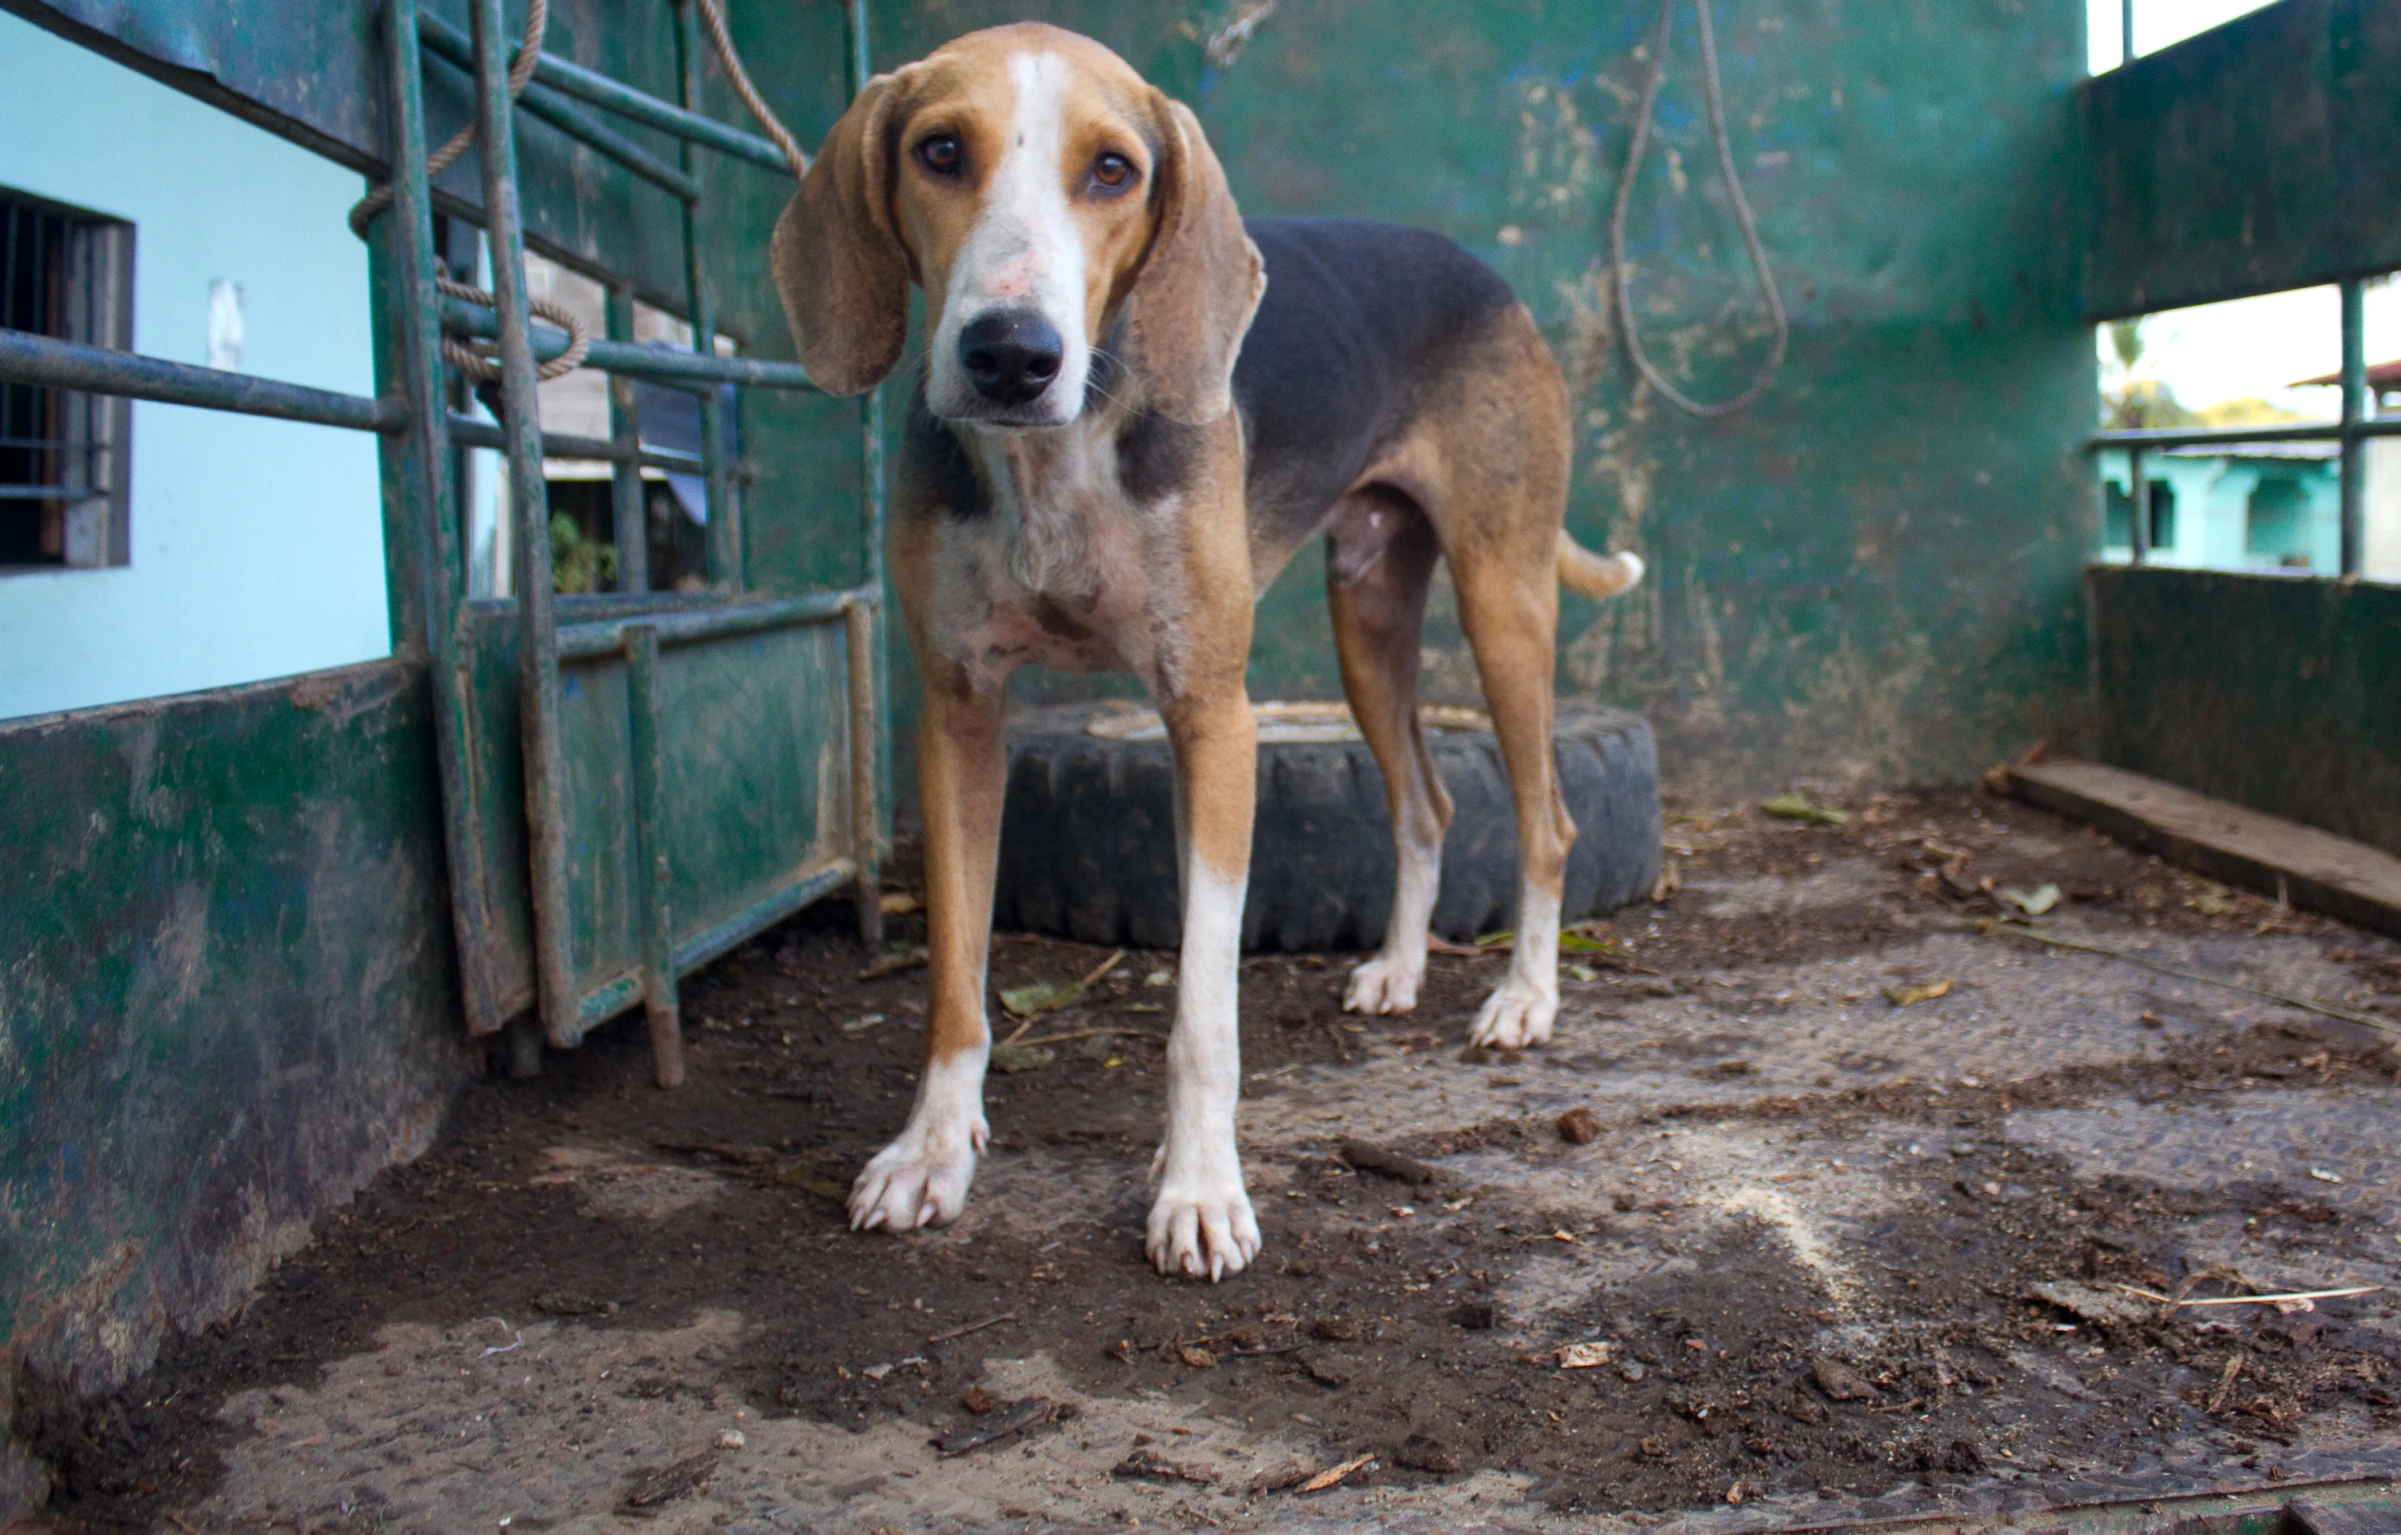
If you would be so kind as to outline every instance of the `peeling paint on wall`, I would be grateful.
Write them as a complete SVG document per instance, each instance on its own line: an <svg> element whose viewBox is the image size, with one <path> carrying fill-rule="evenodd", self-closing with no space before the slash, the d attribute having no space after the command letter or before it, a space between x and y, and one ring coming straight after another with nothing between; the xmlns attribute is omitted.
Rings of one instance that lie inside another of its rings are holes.
<svg viewBox="0 0 2401 1535"><path fill-rule="evenodd" d="M423 670L391 661L303 678L0 725L0 807L24 879L51 899L0 903L0 1209L0 1392L18 1370L61 1390L90 1391L145 1368L166 1333L201 1327L235 1312L260 1276L304 1241L313 1216L426 1145L465 1064L453 983L437 786Z"/></svg>

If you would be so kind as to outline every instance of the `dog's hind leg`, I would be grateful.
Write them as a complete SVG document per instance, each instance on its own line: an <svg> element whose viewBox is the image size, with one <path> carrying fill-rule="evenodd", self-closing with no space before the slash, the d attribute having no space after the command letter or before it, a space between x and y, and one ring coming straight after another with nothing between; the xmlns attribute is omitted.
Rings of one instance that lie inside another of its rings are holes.
<svg viewBox="0 0 2401 1535"><path fill-rule="evenodd" d="M1477 658L1484 691L1511 783L1522 858L1511 969L1483 1005L1471 1032L1471 1043L1514 1048L1548 1041L1558 1008L1557 956L1566 861L1577 831L1559 792L1552 734L1557 585L1547 542L1534 571L1517 564L1452 561L1462 623Z"/></svg>
<svg viewBox="0 0 2401 1535"><path fill-rule="evenodd" d="M1560 545L1572 447L1564 383L1531 321L1520 308L1505 319L1475 370L1480 382L1442 419L1445 473L1435 514L1456 591L1460 621L1471 645L1511 786L1522 860L1512 962L1505 978L1483 1005L1471 1032L1471 1042L1509 1048L1544 1042L1552 1035L1558 1006L1557 952L1566 862L1576 831L1559 792L1553 742ZM1492 401L1509 401L1505 415L1492 409Z"/></svg>
<svg viewBox="0 0 2401 1535"><path fill-rule="evenodd" d="M1426 968L1428 930L1439 887L1442 844L1453 810L1427 748L1418 712L1419 649L1430 577L1441 551L1432 526L1415 502L1377 486L1347 496L1329 528L1328 595L1342 677L1352 713L1383 774L1395 843L1397 874L1393 905L1380 951L1352 971L1343 1002L1346 1011L1391 1014L1413 1010Z"/></svg>

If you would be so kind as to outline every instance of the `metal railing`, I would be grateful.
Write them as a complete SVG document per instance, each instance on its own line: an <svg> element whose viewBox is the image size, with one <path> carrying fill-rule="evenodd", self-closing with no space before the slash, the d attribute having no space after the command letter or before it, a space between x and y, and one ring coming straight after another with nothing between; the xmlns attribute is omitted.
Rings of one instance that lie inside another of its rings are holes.
<svg viewBox="0 0 2401 1535"><path fill-rule="evenodd" d="M471 1031L488 1034L506 1023L497 983L479 958L496 929L474 839L498 788L481 782L470 760L465 571L451 455L464 446L506 453L517 546L523 551L515 598L537 1007L542 1037L562 1048L623 1007L646 1004L662 1084L682 1076L677 976L836 887L853 885L863 937L879 942L880 608L883 520L880 393L862 401L861 583L791 599L744 600L742 527L727 457L719 386L803 390L815 388L799 365L719 355L703 264L696 151L704 148L791 175L773 144L702 116L698 25L693 0L669 0L678 14L678 105L544 53L522 97L510 99L501 0L472 0L470 32L418 10L416 0L386 0L381 33L390 90L392 203L367 226L373 260L391 276L389 393L372 397L318 389L0 328L0 380L372 432L386 438L385 494L414 513L393 523L423 529L422 547L388 547L396 595L396 652L430 660L464 996ZM848 857L820 863L680 944L668 911L657 666L660 647L834 621L846 625L851 785ZM536 401L536 364L565 350L566 336L530 319L514 125L518 107L679 199L691 351L633 344L631 287L608 285L608 339L592 341L584 363L611 376L612 435L604 440L542 431ZM632 861L639 873L644 958L639 970L579 989L570 958L560 666L605 657L625 660L633 726ZM613 463L621 590L648 593L640 472L647 467L700 476L706 484L709 576L727 601L699 610L662 598L666 611L560 627L555 613L543 458L589 458ZM425 53L471 73L495 303L486 308L438 292L423 77ZM501 374L498 422L457 415L446 404L444 333L497 340ZM703 441L697 456L643 445L634 408L634 379L697 392ZM854 95L868 77L865 0L845 0L846 73ZM674 166L594 118L586 104L677 139ZM538 1044L522 1032L510 1041L519 1059Z"/></svg>
<svg viewBox="0 0 2401 1535"><path fill-rule="evenodd" d="M2123 449L2128 455L2129 539L2130 563L2147 564L2151 554L2146 456L2151 451L2210 446L2233 448L2252 444L2322 442L2339 444L2340 575L2355 577L2360 573L2365 549L2365 442L2378 437L2401 437L2401 417L2377 418L2369 415L2364 336L2364 281L2355 277L2341 282L2341 414L2336 423L2222 428L2119 429L2096 432L2087 441L2088 452Z"/></svg>

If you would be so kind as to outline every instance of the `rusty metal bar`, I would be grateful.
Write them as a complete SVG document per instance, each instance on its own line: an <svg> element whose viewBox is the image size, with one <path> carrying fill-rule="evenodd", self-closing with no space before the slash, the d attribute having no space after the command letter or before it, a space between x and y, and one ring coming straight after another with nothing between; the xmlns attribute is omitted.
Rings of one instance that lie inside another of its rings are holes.
<svg viewBox="0 0 2401 1535"><path fill-rule="evenodd" d="M516 581L520 631L519 678L538 1013L545 1039L556 1048L572 1047L583 1035L570 948L571 919L565 836L565 774L561 733L552 564L518 191L512 104L508 95L506 45L501 0L472 0L478 139L501 357L502 410L518 539Z"/></svg>
<svg viewBox="0 0 2401 1535"><path fill-rule="evenodd" d="M2364 341L2364 282L2356 277L2341 282L2341 424L2343 431L2340 466L2340 518L2339 573L2354 578L2361 573L2365 542L2365 500L2367 469L2364 440L2359 430L2367 417L2367 369Z"/></svg>
<svg viewBox="0 0 2401 1535"><path fill-rule="evenodd" d="M678 945L674 953L677 973L687 973L730 950L798 910L854 881L853 865L848 858L834 858L812 866L752 904Z"/></svg>
<svg viewBox="0 0 2401 1535"><path fill-rule="evenodd" d="M889 742L882 725L889 719L889 680L882 619L884 612L886 518L884 446L886 423L884 391L880 385L865 393L860 404L860 490L861 586L874 597L863 638L854 630L853 651L865 650L871 677L871 717L866 723L871 734L872 756L866 773L860 774L854 745L854 798L863 783L876 815L866 847L880 847L882 807L891 803ZM867 0L844 0L846 91L854 99L872 76ZM871 944L881 943L880 906L876 907L871 938L867 910L880 893L871 891L861 899L861 937ZM858 722L854 713L854 743Z"/></svg>
<svg viewBox="0 0 2401 1535"><path fill-rule="evenodd" d="M0 329L0 381L118 396L388 434L407 432L411 423L409 409L399 401L346 394L181 363L16 330Z"/></svg>
<svg viewBox="0 0 2401 1535"><path fill-rule="evenodd" d="M2129 479L2129 517L2130 563L2140 565L2147 562L2150 552L2150 500L2147 480L2146 451L2143 445L2137 444L2128 449Z"/></svg>
<svg viewBox="0 0 2401 1535"><path fill-rule="evenodd" d="M426 130L414 0L386 0L382 21L390 115L394 202L369 228L390 274L390 331L397 349L401 385L415 430L385 452L399 461L388 492L414 508L410 531L419 544L424 634L431 656L429 679L436 719L437 762L443 786L445 834L463 1006L470 1035L497 1032L506 1022L489 960L494 924L475 835L482 820L482 794L471 765L470 734L473 715L460 632L466 579L447 425L430 189L425 168Z"/></svg>
<svg viewBox="0 0 2401 1535"><path fill-rule="evenodd" d="M623 374L694 392L721 384L817 391L817 387L798 363L704 354L631 344L630 333L625 337L590 341L584 365L613 374ZM489 338L497 334L496 318L488 307L447 296L442 303L444 328L458 335ZM537 320L532 328L537 361L548 361L566 352L567 333Z"/></svg>
<svg viewBox="0 0 2401 1535"><path fill-rule="evenodd" d="M671 903L672 857L667 830L658 672L660 637L656 624L630 624L625 631L634 810L633 883L641 915L643 996L657 1084L662 1088L679 1087L686 1077L674 955Z"/></svg>
<svg viewBox="0 0 2401 1535"><path fill-rule="evenodd" d="M508 1023L504 1035L508 1074L513 1078L522 1079L534 1078L540 1074L543 1039L540 1027L530 1016L518 1016Z"/></svg>
<svg viewBox="0 0 2401 1535"><path fill-rule="evenodd" d="M873 600L873 595L862 590L810 593L790 598L756 601L664 615L600 620L564 626L558 630L558 655L563 663L613 656L621 651L629 625L644 624L654 628L663 647L738 636L843 617L853 603Z"/></svg>
<svg viewBox="0 0 2401 1535"><path fill-rule="evenodd" d="M669 166L648 150L608 128L541 83L543 72L538 63L535 79L517 99L525 111L685 202L700 197L700 182L688 171ZM419 14L419 32L427 50L463 68L473 69L473 50L469 35L431 12ZM514 57L518 42L512 39L506 49Z"/></svg>
<svg viewBox="0 0 2401 1535"><path fill-rule="evenodd" d="M790 166L773 143L693 112L681 110L607 76L546 52L537 57L533 82L617 114L645 126L790 176ZM436 28L446 28L463 42L465 37L430 15L425 20L430 42Z"/></svg>
<svg viewBox="0 0 2401 1535"><path fill-rule="evenodd" d="M745 587L743 533L725 455L723 403L719 392L713 388L699 398L699 410L708 515L706 533L708 571L713 585L737 594ZM683 204L681 219L692 352L714 358L714 315L705 278L704 253L697 202ZM679 91L683 109L697 116L701 100L701 53L696 0L670 0L677 19L676 36ZM695 145L686 139L679 143L679 161L687 173L698 175Z"/></svg>
<svg viewBox="0 0 2401 1535"><path fill-rule="evenodd" d="M541 451L546 457L617 462L621 451L615 440L544 431L540 436ZM447 421L450 437L455 445L488 448L506 452L511 438L503 425L452 412ZM632 457L633 463L677 473L700 473L701 461L697 456L658 448L637 448Z"/></svg>
<svg viewBox="0 0 2401 1535"><path fill-rule="evenodd" d="M884 938L881 905L879 849L881 824L877 783L878 712L875 681L876 601L855 596L845 604L848 660L850 835L857 923L862 943L879 948Z"/></svg>
<svg viewBox="0 0 2401 1535"><path fill-rule="evenodd" d="M644 973L640 965L613 975L584 992L578 1002L579 1017L585 1030L596 1027L643 1000L645 994Z"/></svg>
<svg viewBox="0 0 2401 1535"><path fill-rule="evenodd" d="M2232 447L2256 443L2295 442L2340 442L2356 436L2362 439L2401 435L2401 417L2383 418L2365 417L2357 421L2294 426L2178 429L2129 429L2101 431L2086 439L2089 451L2120 448L2164 449L2219 446Z"/></svg>
<svg viewBox="0 0 2401 1535"><path fill-rule="evenodd" d="M633 379L622 374L612 374L608 380L612 445L618 453L611 478L612 534L618 562L617 590L622 593L646 594L650 587L646 498L638 461L640 440L638 393ZM634 302L630 286L613 283L606 291L606 327L611 340L627 344L633 340Z"/></svg>

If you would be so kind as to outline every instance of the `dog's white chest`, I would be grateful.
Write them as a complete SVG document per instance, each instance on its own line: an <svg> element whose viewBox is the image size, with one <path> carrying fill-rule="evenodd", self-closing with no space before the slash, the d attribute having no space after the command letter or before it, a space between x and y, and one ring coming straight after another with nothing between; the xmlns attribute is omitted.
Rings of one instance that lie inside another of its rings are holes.
<svg viewBox="0 0 2401 1535"><path fill-rule="evenodd" d="M938 561L938 633L945 654L987 688L996 688L1016 666L1031 663L1067 671L1129 670L1157 687L1172 667L1173 607L1180 607L1175 520L1169 507L1138 507L1119 488L1112 444L1070 432L1032 452L1019 440L980 445L993 503L984 517L955 526Z"/></svg>

